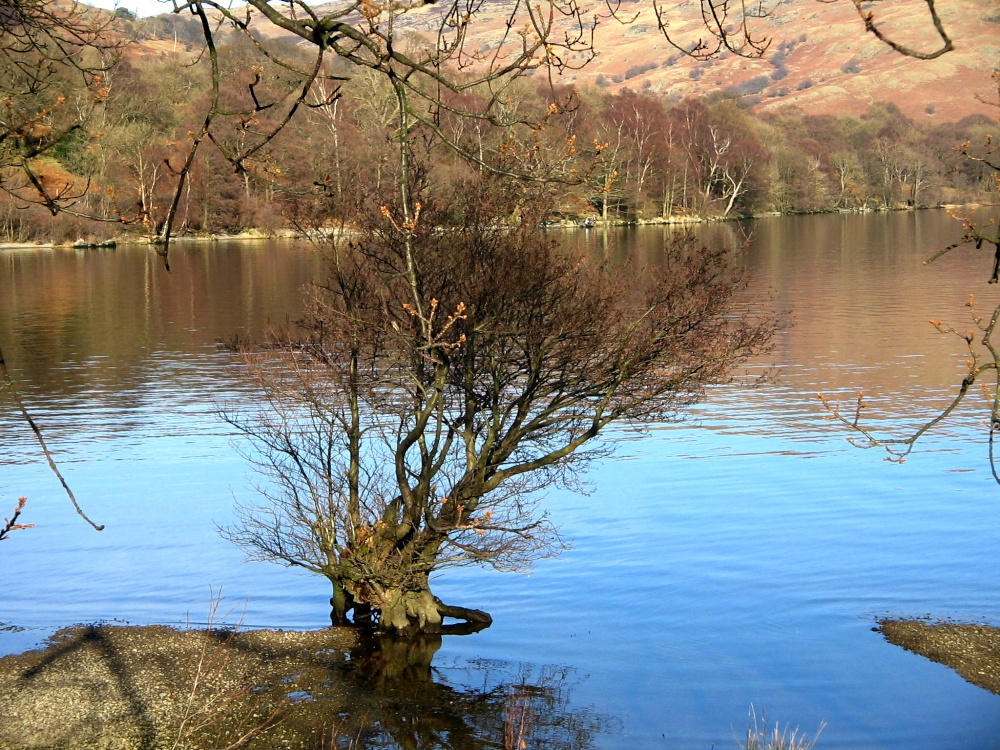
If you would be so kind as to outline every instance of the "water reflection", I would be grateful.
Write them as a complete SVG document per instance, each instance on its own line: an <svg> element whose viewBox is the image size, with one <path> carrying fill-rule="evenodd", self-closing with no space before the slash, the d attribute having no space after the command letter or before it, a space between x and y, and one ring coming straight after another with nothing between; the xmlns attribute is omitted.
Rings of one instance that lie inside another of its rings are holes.
<svg viewBox="0 0 1000 750"><path fill-rule="evenodd" d="M321 274L321 260L309 244L257 242L178 246L172 273L165 273L155 253L138 246L109 251L39 250L0 253L0 339L9 365L31 411L44 421L53 439L98 440L131 432L138 441L164 427L160 412L211 410L211 402L235 387L222 374L225 362L215 351L216 340L258 331L270 321L294 318L300 310L300 286ZM794 324L780 334L773 362L781 368L781 381L761 394L741 392L735 399L755 401L789 413L793 430L821 423L814 397L817 392L848 398L859 390L869 392L873 419L923 409L927 415L949 400L967 356L955 338L939 335L926 323L930 317L963 327L971 322L965 302L971 289L979 292L983 309L1000 301L1000 290L984 283L987 270L974 251L962 250L927 268L922 261L955 239L956 226L939 212L922 211L845 217L829 216L763 219L747 224L731 222L698 227L699 241L739 247L747 235L753 240L743 257L752 275L755 294L770 294L772 308L792 311ZM557 233L568 244L616 262L631 256L641 265L660 263L666 236L689 230L669 227L628 227ZM32 441L4 403L0 402L0 428L13 450Z"/></svg>
<svg viewBox="0 0 1000 750"><path fill-rule="evenodd" d="M131 440L134 444L177 430L171 419L177 415L211 415L215 399L226 399L236 387L223 373L227 359L217 352L216 340L258 332L271 321L283 322L301 311L301 287L319 273L320 259L308 243L260 242L178 246L173 273L166 273L154 252L144 246L125 246L117 250L84 251L67 249L0 252L0 343L22 398L64 461L91 457L86 447L110 440ZM30 460L34 448L32 435L8 402L0 398L0 428L8 448L0 462Z"/></svg>
<svg viewBox="0 0 1000 750"><path fill-rule="evenodd" d="M348 678L372 703L367 727L361 714L363 746L369 748L445 748L455 750L474 750L499 747L514 750L530 746L567 750L584 750L593 746L597 735L616 731L618 722L588 707L573 707L571 699L572 688L579 679L572 668L551 666L544 667L481 659L434 666L432 661L442 644L442 636L428 636L403 639L376 637L351 651Z"/></svg>
<svg viewBox="0 0 1000 750"><path fill-rule="evenodd" d="M263 242L178 246L172 273L166 273L154 252L144 246L125 246L115 251L63 250L0 251L0 335L7 360L25 389L43 399L66 397L86 398L93 387L117 391L155 390L164 374L160 363L152 359L159 352L202 354L213 349L217 339L258 332L270 321L296 317L301 309L301 286L319 275L321 260L308 243Z"/></svg>

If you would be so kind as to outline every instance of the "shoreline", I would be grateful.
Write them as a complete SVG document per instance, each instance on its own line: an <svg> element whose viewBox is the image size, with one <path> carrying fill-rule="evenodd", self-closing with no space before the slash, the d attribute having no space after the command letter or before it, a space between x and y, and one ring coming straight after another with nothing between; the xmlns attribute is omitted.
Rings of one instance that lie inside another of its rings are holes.
<svg viewBox="0 0 1000 750"><path fill-rule="evenodd" d="M816 215L857 215L909 211L941 210L950 211L961 209L969 210L1000 206L1000 203L969 203L965 204L943 204L935 206L902 206L887 208L834 209L818 211L784 212L762 212L750 215L736 215L716 217L680 216L607 220L584 218L557 220L544 224L545 229L592 229L613 227L666 226L676 227L759 219ZM61 243L37 241L33 242L0 242L0 250L51 249L92 250L113 249L119 245L143 245L155 247L161 244L155 238L123 235L109 240L89 242L81 238L73 242ZM252 230L231 234L185 234L172 237L170 242L199 243L234 241L251 241L301 239L303 234L289 227L269 232Z"/></svg>
<svg viewBox="0 0 1000 750"><path fill-rule="evenodd" d="M219 623L197 631L166 626L78 625L59 630L38 648L0 658L0 694L4 695L4 732L0 734L0 750L18 750L25 747L100 747L130 750L211 744L256 748L289 747L339 746L336 740L362 736L374 726L391 731L399 702L426 704L420 715L448 714L450 727L465 725L467 718L457 692L433 682L431 663L441 637L371 643L349 627L309 631L245 630ZM1000 628L987 625L884 618L873 628L891 644L950 667L970 683L1000 695ZM412 730L404 718L398 727Z"/></svg>

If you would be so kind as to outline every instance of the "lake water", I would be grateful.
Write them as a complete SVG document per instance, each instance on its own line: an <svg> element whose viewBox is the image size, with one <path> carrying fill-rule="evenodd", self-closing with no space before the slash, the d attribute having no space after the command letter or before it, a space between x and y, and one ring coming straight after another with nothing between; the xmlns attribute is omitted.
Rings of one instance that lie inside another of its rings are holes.
<svg viewBox="0 0 1000 750"><path fill-rule="evenodd" d="M464 691L506 675L536 674L560 685L556 724L586 727L576 742L603 748L735 748L749 709L811 734L826 721L819 748L1000 748L1000 698L966 683L950 670L888 644L872 627L883 615L1000 622L1000 491L990 475L980 414L971 406L931 437L902 465L886 463L880 450L856 450L820 407L816 393L847 398L864 389L873 427L882 432L904 431L949 401L965 365L961 342L928 326L930 317L969 328L968 294L976 291L983 313L1000 302L999 290L986 284L991 257L963 249L927 268L921 262L959 234L943 211L880 215L778 218L704 228L712 240L734 242L741 230L753 231L747 258L758 290L770 290L775 307L792 310L794 324L779 336L772 360L781 370L776 382L756 390L719 387L685 424L618 432L618 450L589 473L590 495L552 491L545 502L572 549L521 576L472 570L449 572L436 583L442 600L489 610L496 624L475 636L446 638L435 658L435 681ZM95 533L75 515L9 398L0 395L0 513L8 514L18 496L29 497L24 520L38 524L3 543L0 655L35 646L55 628L79 622L198 623L220 586L229 604L247 602L244 623L251 627L318 628L328 623L327 583L276 566L248 562L215 532L231 518L233 496L249 497L248 475L214 404L248 398L227 376L215 341L297 315L297 289L321 269L315 253L303 243L234 242L175 246L169 275L151 250L0 250L0 345L23 396L86 512L108 529ZM611 257L632 253L654 261L665 229L565 231L565 241Z"/></svg>

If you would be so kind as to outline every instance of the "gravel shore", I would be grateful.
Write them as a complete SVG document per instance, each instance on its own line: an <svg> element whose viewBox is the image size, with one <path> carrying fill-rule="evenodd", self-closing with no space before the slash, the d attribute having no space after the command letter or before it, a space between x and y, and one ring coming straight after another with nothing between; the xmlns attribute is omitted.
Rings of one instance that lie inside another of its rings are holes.
<svg viewBox="0 0 1000 750"><path fill-rule="evenodd" d="M352 700L349 682L338 678L349 658L349 650L356 645L354 633L342 629L307 632L262 631L180 630L160 626L136 627L97 625L70 628L57 632L46 649L0 658L0 701L3 713L2 750L37 748L101 748L105 750L152 750L160 748L295 747L318 743L317 727L333 732L338 707ZM309 716L308 706L319 690L327 719Z"/></svg>
<svg viewBox="0 0 1000 750"><path fill-rule="evenodd" d="M985 625L946 623L936 623L920 620L884 620L879 622L879 628L887 640L914 653L950 667L968 681L993 693L1000 694L1000 629Z"/></svg>

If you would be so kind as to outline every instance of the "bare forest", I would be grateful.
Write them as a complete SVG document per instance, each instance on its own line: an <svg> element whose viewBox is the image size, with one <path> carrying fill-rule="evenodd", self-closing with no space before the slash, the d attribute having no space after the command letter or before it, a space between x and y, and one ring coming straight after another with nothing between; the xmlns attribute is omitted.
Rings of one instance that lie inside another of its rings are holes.
<svg viewBox="0 0 1000 750"><path fill-rule="evenodd" d="M44 81L28 81L16 58L6 57L0 85L8 104L0 214L1 239L14 242L100 240L124 235L158 236L171 214L171 234L267 232L311 223L310 206L321 201L329 221L345 221L366 197L386 190L398 152L398 103L386 77L335 58L307 76L314 62L306 50L285 42L272 42L263 56L245 31L225 24L213 31L218 63L213 70L197 17L171 14L137 21L124 12L89 26L102 45L88 47L86 65L51 65ZM482 85L444 92L430 114L437 134L420 145L442 195L498 153L518 154L533 175L561 184L547 221L630 221L736 217L757 214L924 207L983 200L991 189L989 168L956 152L956 144L983 142L992 124L985 115L929 126L910 121L892 104L874 104L862 116L811 115L796 108L755 115L752 96L740 87L677 101L639 90L610 93L597 85L559 86L559 79L527 71L505 89L502 101ZM190 165L184 163L214 96L218 98L209 141ZM499 116L471 118L462 115L489 107ZM514 131L503 123L531 123Z"/></svg>

